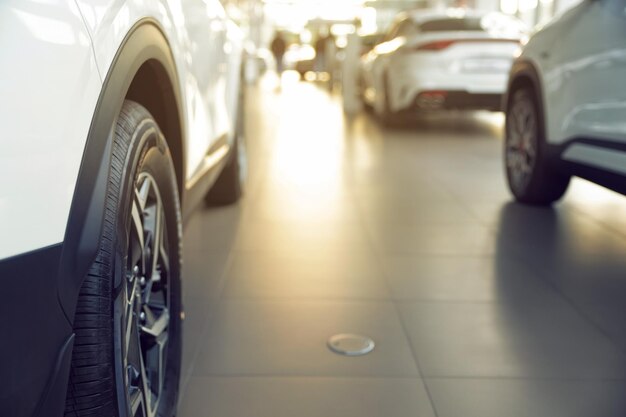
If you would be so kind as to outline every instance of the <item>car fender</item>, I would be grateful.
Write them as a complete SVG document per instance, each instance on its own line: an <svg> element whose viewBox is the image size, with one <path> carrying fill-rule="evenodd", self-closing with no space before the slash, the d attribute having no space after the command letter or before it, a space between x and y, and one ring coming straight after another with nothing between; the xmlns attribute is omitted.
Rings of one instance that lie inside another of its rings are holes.
<svg viewBox="0 0 626 417"><path fill-rule="evenodd" d="M174 94L180 113L180 94L178 87L176 69L166 38L157 23L150 19L144 19L135 24L122 43L106 76L90 128L71 207L59 269L59 301L69 321L73 321L77 298L84 278L97 253L104 215L104 211L109 168L111 160L111 148L116 120L132 81L142 65L155 63L161 66L173 82Z"/></svg>

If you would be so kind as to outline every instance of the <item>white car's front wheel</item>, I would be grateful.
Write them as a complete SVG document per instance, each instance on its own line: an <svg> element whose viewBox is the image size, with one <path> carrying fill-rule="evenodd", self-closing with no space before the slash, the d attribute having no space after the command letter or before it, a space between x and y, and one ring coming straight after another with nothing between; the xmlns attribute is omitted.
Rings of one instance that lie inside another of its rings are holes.
<svg viewBox="0 0 626 417"><path fill-rule="evenodd" d="M173 162L166 142L156 122L144 107L132 101L126 101L118 117L113 140L105 210L97 255L82 285L74 321L74 330L76 334L66 404L65 417L172 417L176 412L182 348L181 319L181 213Z"/></svg>
<svg viewBox="0 0 626 417"><path fill-rule="evenodd" d="M537 104L537 100L532 90L526 87L521 87L512 92L506 116L506 130L504 160L508 185L516 200L523 203L535 205L548 205L560 199L564 194L569 184L570 177L556 171L551 164L547 154L544 132L543 120Z"/></svg>

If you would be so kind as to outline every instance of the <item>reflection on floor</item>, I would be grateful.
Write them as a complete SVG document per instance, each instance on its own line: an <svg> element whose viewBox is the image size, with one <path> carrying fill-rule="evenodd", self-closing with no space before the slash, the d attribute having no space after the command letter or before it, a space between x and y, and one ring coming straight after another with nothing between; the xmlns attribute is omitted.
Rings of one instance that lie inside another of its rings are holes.
<svg viewBox="0 0 626 417"><path fill-rule="evenodd" d="M186 324L184 370L179 417L322 417L393 417L422 416L455 417L613 417L626 415L626 240L626 199L578 179L563 202L552 209L528 208L511 203L503 181L501 161L501 115L443 115L400 130L385 130L365 113L351 119L344 118L339 101L313 85L288 81L279 93L263 84L250 93L248 108L249 179L245 199L236 207L200 209L185 230L185 286ZM363 333L378 343L373 353L362 357L342 357L330 352L324 343L331 335L346 332Z"/></svg>

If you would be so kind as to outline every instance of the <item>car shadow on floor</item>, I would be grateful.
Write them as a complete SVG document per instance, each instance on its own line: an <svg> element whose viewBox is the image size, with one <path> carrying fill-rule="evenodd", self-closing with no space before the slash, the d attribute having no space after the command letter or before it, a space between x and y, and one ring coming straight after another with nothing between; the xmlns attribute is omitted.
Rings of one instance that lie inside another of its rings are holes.
<svg viewBox="0 0 626 417"><path fill-rule="evenodd" d="M462 134L468 137L495 137L499 138L503 136L504 116L499 112L475 111L458 111L434 112L426 114L415 113L403 114L389 122L385 122L379 118L371 111L364 111L358 115L347 119L348 125L360 117L365 116L372 125L372 129L379 129L384 133L400 134L409 133L417 133L431 135L455 135Z"/></svg>
<svg viewBox="0 0 626 417"><path fill-rule="evenodd" d="M520 301L503 304L505 316L508 311L510 317L520 317L519 313L540 307L541 303L533 305L533 300L525 299L519 295L509 293L512 287L508 285L511 271L509 261L515 259L530 267L531 272L550 288L567 304L598 331L611 340L622 350L626 350L626 303L626 275L626 240L620 235L585 216L567 209L530 207L515 203L508 203L501 208L496 240L495 267L499 295L504 299Z"/></svg>

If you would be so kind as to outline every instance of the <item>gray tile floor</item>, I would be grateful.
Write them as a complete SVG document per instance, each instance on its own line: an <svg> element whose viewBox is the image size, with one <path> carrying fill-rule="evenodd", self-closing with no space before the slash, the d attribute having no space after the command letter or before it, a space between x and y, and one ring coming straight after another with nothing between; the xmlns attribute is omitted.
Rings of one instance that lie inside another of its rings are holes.
<svg viewBox="0 0 626 417"><path fill-rule="evenodd" d="M502 116L489 114L440 116L400 130L384 130L366 114L344 119L339 101L315 86L286 80L281 94L265 82L251 91L248 104L248 150L250 169L246 196L238 206L200 209L185 229L185 289L186 323L184 369L179 417L278 417L282 416L393 417L616 417L626 415L626 198L577 179L563 202L550 209L527 208L512 203L503 181L501 161ZM363 357L340 357L326 349L327 337L344 331L369 335L378 343L373 353Z"/></svg>

